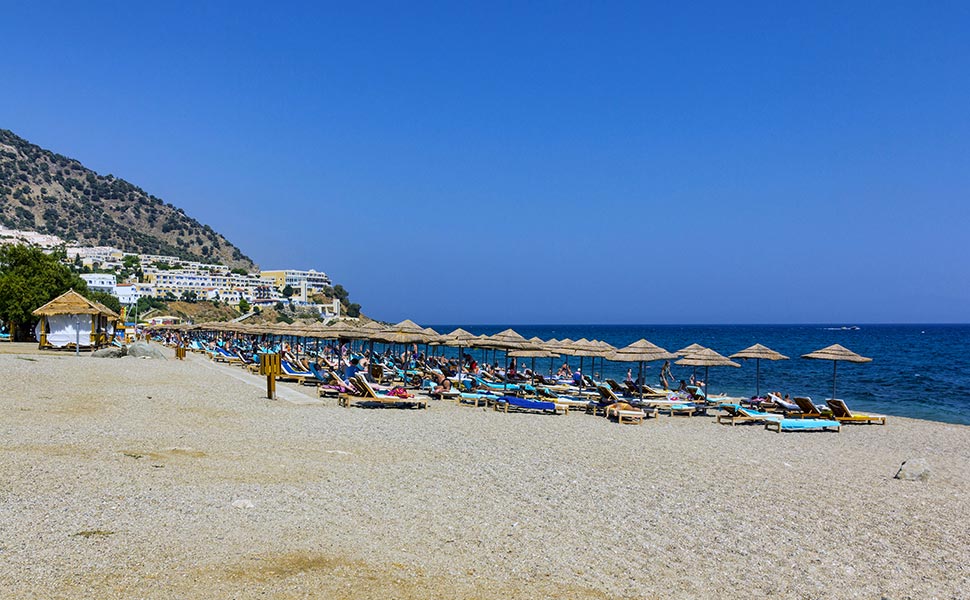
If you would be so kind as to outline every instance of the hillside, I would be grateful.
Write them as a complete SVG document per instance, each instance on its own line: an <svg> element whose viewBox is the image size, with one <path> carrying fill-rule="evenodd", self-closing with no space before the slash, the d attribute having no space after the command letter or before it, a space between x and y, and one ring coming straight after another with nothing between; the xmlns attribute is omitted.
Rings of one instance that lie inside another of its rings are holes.
<svg viewBox="0 0 970 600"><path fill-rule="evenodd" d="M102 176L73 160L30 143L10 131L0 129L0 224L12 228L39 231L83 244L113 246L128 252L171 255L191 260L255 269L254 263L235 246L209 226L201 224L183 211L128 182L110 175Z"/></svg>

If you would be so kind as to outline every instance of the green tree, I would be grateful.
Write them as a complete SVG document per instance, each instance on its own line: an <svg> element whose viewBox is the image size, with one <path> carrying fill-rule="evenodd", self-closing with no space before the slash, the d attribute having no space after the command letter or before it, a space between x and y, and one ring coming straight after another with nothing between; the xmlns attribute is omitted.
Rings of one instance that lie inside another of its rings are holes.
<svg viewBox="0 0 970 600"><path fill-rule="evenodd" d="M240 311L245 314L249 312L251 308L250 304L245 298L241 298L238 306Z"/></svg>
<svg viewBox="0 0 970 600"><path fill-rule="evenodd" d="M294 288L289 284L287 284L282 290L281 292L284 297L288 298L292 297L295 292Z"/></svg>
<svg viewBox="0 0 970 600"><path fill-rule="evenodd" d="M347 305L346 310L346 315L349 317L359 317L361 308L360 304L356 303L352 303Z"/></svg>
<svg viewBox="0 0 970 600"><path fill-rule="evenodd" d="M335 297L343 302L349 298L349 293L342 285L338 284L333 287L333 293L334 297Z"/></svg>
<svg viewBox="0 0 970 600"><path fill-rule="evenodd" d="M198 294L193 290L188 290L181 293L181 300L188 303L193 303L197 302L198 298Z"/></svg>
<svg viewBox="0 0 970 600"><path fill-rule="evenodd" d="M11 334L19 340L18 329L33 322L32 311L72 288L82 294L87 293L86 283L66 266L38 249L20 245L0 246L0 319L9 324Z"/></svg>
<svg viewBox="0 0 970 600"><path fill-rule="evenodd" d="M120 315L121 309L120 299L112 294L102 291L89 290L85 295L89 299L100 303L106 307L112 310Z"/></svg>

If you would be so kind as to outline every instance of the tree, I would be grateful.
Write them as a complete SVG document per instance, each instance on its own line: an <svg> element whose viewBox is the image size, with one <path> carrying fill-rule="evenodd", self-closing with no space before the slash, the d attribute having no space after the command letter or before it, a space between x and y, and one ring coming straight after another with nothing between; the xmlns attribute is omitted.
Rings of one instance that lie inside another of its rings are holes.
<svg viewBox="0 0 970 600"><path fill-rule="evenodd" d="M34 321L32 311L72 288L82 294L87 293L87 285L81 278L53 257L46 254L39 249L20 245L0 245L0 319L10 324L10 332L14 338L19 339L17 329Z"/></svg>
<svg viewBox="0 0 970 600"><path fill-rule="evenodd" d="M237 268L230 269L233 274L242 275L248 275L248 271L246 269L237 267Z"/></svg>
<svg viewBox="0 0 970 600"><path fill-rule="evenodd" d="M359 317L361 308L360 304L356 303L352 303L346 306L346 315L349 317Z"/></svg>
<svg viewBox="0 0 970 600"><path fill-rule="evenodd" d="M181 300L188 303L195 303L198 299L198 294L193 290L188 290L181 293Z"/></svg>
<svg viewBox="0 0 970 600"><path fill-rule="evenodd" d="M249 312L251 308L250 304L245 298L241 298L238 306L240 311L245 314Z"/></svg>
<svg viewBox="0 0 970 600"><path fill-rule="evenodd" d="M279 301L278 300L274 306L275 310L279 312L282 312L285 308L282 302Z"/></svg>
<svg viewBox="0 0 970 600"><path fill-rule="evenodd" d="M335 297L343 302L349 298L349 293L342 285L338 284L333 287L333 293L334 297Z"/></svg>
<svg viewBox="0 0 970 600"><path fill-rule="evenodd" d="M288 298L292 297L295 292L294 288L289 284L287 284L282 290L282 292L281 292L284 297Z"/></svg>
<svg viewBox="0 0 970 600"><path fill-rule="evenodd" d="M112 294L102 291L90 290L84 295L89 299L98 302L108 308L120 315L121 309L120 299Z"/></svg>

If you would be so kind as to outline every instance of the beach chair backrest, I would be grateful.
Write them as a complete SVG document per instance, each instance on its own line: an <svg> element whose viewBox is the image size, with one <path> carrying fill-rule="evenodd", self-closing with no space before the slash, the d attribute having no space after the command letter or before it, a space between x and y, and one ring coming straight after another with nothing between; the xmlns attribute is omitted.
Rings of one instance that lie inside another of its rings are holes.
<svg viewBox="0 0 970 600"><path fill-rule="evenodd" d="M836 417L851 418L852 414L843 400L839 399L828 399L826 402L828 406L832 409L833 413Z"/></svg>
<svg viewBox="0 0 970 600"><path fill-rule="evenodd" d="M615 403L620 401L619 399L611 389L603 385L599 385L596 389L604 400Z"/></svg>
<svg viewBox="0 0 970 600"><path fill-rule="evenodd" d="M374 398L378 398L378 396L374 389L371 387L369 382L363 377L359 375L356 375L355 378L360 386L363 393L368 397Z"/></svg>
<svg viewBox="0 0 970 600"><path fill-rule="evenodd" d="M792 399L801 411L807 415L816 416L821 414L812 402L810 398L804 397L796 397Z"/></svg>

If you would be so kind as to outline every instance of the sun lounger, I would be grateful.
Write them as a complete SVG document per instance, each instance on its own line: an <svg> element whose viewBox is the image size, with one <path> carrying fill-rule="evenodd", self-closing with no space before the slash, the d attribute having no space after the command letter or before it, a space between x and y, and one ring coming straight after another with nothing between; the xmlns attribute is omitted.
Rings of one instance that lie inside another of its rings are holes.
<svg viewBox="0 0 970 600"><path fill-rule="evenodd" d="M642 424L644 419L652 417L657 418L659 411L655 408L651 410L645 410L631 405L631 404L624 402L612 404L606 407L604 412L607 418L615 417L618 424L630 423L633 424Z"/></svg>
<svg viewBox="0 0 970 600"><path fill-rule="evenodd" d="M823 419L785 419L771 420L766 421L765 426L766 430L774 430L779 433L785 431L814 431L833 430L840 433L841 425L838 421Z"/></svg>
<svg viewBox="0 0 970 600"><path fill-rule="evenodd" d="M810 398L806 397L795 397L793 399L801 413L794 416L802 418L821 418L823 417L830 418L831 416L828 409L823 409L812 402Z"/></svg>
<svg viewBox="0 0 970 600"><path fill-rule="evenodd" d="M870 414L852 413L842 399L829 399L825 401L833 412L833 418L842 423L877 423L882 425L886 425L887 417L884 415Z"/></svg>
<svg viewBox="0 0 970 600"><path fill-rule="evenodd" d="M211 354L210 357L213 361L220 362L224 362L230 364L237 364L243 361L237 355L223 348L217 346Z"/></svg>
<svg viewBox="0 0 970 600"><path fill-rule="evenodd" d="M779 420L783 419L783 415L768 413L751 409L745 408L737 404L723 404L719 406L726 413L717 416L717 423L729 422L732 426L740 422L764 422L770 420Z"/></svg>
<svg viewBox="0 0 970 600"><path fill-rule="evenodd" d="M671 404L664 406L658 406L657 409L666 410L670 417L680 416L683 417L690 417L697 413L699 409L696 405L689 403L679 403L675 404Z"/></svg>
<svg viewBox="0 0 970 600"><path fill-rule="evenodd" d="M294 381L304 385L309 381L316 381L316 377L312 372L299 369L286 360L281 360L282 373L277 375L277 379L284 381Z"/></svg>
<svg viewBox="0 0 970 600"><path fill-rule="evenodd" d="M505 412L509 412L509 408L524 410L543 412L550 412L554 414L568 414L568 406L554 402L524 399L513 396L503 396L495 399L495 410Z"/></svg>
<svg viewBox="0 0 970 600"><path fill-rule="evenodd" d="M355 400L366 403L374 403L382 405L399 405L414 406L427 409L430 398L422 395L414 395L406 398L392 395L378 394L366 379L360 373L351 378L350 382L355 388L359 395L341 395L339 403L345 407L349 407L351 401Z"/></svg>
<svg viewBox="0 0 970 600"><path fill-rule="evenodd" d="M774 411L783 414L787 417L801 417L804 413L798 404L786 401L774 394L769 394L769 398L771 403L770 408ZM818 412L814 408L813 411Z"/></svg>

